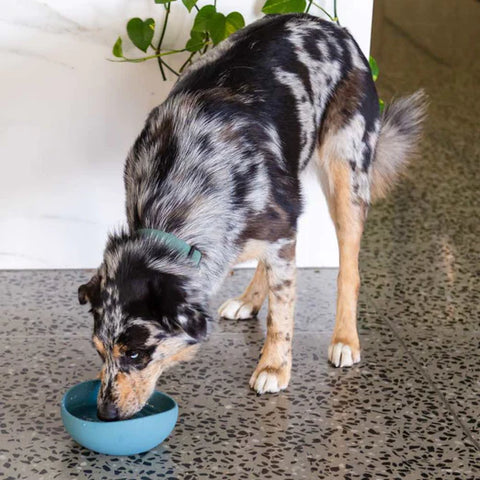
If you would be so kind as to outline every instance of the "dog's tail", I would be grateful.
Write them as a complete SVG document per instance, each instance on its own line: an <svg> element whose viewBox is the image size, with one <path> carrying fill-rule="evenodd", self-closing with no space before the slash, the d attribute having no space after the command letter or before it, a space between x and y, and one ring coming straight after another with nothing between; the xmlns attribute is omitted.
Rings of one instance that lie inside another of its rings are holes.
<svg viewBox="0 0 480 480"><path fill-rule="evenodd" d="M386 107L382 115L380 132L372 165L371 188L371 196L373 201L382 198L388 193L404 170L409 160L416 152L422 129L422 125L426 115L427 104L426 95L422 89L411 95L396 100Z"/></svg>

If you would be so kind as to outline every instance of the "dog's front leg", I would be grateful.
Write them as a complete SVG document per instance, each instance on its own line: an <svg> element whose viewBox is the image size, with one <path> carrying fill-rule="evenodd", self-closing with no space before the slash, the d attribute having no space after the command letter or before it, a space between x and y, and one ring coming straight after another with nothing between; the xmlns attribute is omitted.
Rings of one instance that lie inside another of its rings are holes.
<svg viewBox="0 0 480 480"><path fill-rule="evenodd" d="M277 392L287 387L290 379L292 359L292 341L294 322L295 290L296 286L295 239L284 239L271 244L267 249L265 261L269 292L268 291L269 305L267 319L267 334L258 365L250 380L250 386L260 394L270 392Z"/></svg>

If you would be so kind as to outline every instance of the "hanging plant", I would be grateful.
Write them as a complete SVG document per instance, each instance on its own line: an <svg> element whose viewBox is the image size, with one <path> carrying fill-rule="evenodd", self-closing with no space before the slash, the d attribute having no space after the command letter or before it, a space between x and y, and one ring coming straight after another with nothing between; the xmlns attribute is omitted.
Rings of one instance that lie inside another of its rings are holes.
<svg viewBox="0 0 480 480"><path fill-rule="evenodd" d="M200 56L207 52L209 48L216 45L236 31L245 26L245 20L241 13L235 11L227 14L220 13L217 9L217 1L199 8L197 4L198 0L181 0L188 12L196 12L189 38L183 48L174 50L163 50L163 43L168 25L171 8L171 4L178 0L154 0L156 4L161 4L165 9L165 15L161 27L159 39L155 46L152 42L157 24L153 18L141 19L137 17L129 20L126 27L128 37L134 46L146 55L141 57L133 58L126 57L123 52L123 41L121 37L117 39L113 47L112 52L117 62L123 62L138 63L153 59L157 60L163 80L167 80L165 69L177 76L192 62L196 56ZM316 8L334 22L340 24L337 12L337 0L333 2L333 15L313 0L266 0L262 9L264 14L310 13L312 7ZM190 55L177 72L168 62L166 57L186 52ZM379 72L378 65L374 58L370 57L369 62L374 81L378 79ZM383 110L384 102L380 99L380 109Z"/></svg>
<svg viewBox="0 0 480 480"><path fill-rule="evenodd" d="M144 53L150 53L145 56L133 58L125 56L123 52L123 40L119 36L113 47L112 52L119 62L138 63L153 59L157 60L163 79L166 80L165 68L177 76L193 61L195 55L202 55L212 46L216 45L236 31L245 26L244 17L238 12L231 12L225 15L217 10L216 1L212 4L206 5L201 8L197 6L197 0L182 0L183 4L190 14L194 9L196 13L192 29L190 33L190 37L186 43L184 48L172 50L163 50L163 43L167 29L171 8L171 4L178 0L154 0L158 4L162 4L165 9L165 16L161 24L160 37L155 46L152 42L157 24L153 18L143 20L137 17L129 20L127 24L127 35L134 46ZM177 73L166 60L167 56L186 52L190 55Z"/></svg>

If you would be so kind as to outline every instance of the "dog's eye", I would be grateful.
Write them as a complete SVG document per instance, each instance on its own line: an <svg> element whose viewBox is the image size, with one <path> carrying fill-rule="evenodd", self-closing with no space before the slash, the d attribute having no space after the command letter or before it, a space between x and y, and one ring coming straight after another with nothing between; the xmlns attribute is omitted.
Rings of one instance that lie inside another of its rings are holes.
<svg viewBox="0 0 480 480"><path fill-rule="evenodd" d="M127 351L127 356L131 359L137 359L139 356L139 352L133 351L129 351L128 353Z"/></svg>

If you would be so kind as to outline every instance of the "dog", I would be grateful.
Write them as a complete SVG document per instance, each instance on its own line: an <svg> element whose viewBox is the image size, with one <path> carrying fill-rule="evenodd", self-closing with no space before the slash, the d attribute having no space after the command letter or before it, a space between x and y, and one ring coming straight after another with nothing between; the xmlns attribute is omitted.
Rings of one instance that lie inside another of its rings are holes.
<svg viewBox="0 0 480 480"><path fill-rule="evenodd" d="M355 320L359 287L358 255L363 228L370 202L385 195L399 176L417 143L426 107L422 91L394 102L380 115L379 102L369 65L350 33L339 25L305 14L267 16L234 34L199 59L181 75L164 103L153 109L127 157L124 173L128 227L109 235L101 265L89 282L79 287L79 302L90 303L94 320L93 343L103 361L97 407L100 420L127 419L141 409L150 396L161 373L178 362L191 359L207 333L209 298L215 293L234 264L251 259L259 260L253 279L240 297L228 301L219 309L220 317L234 320L255 317L268 295L267 334L260 358L249 385L259 394L286 389L291 375L296 276L295 253L297 222L303 208L299 175L309 164L314 167L326 198L338 239L340 262L335 326L327 358L336 367L348 367L360 361L360 347Z"/></svg>

